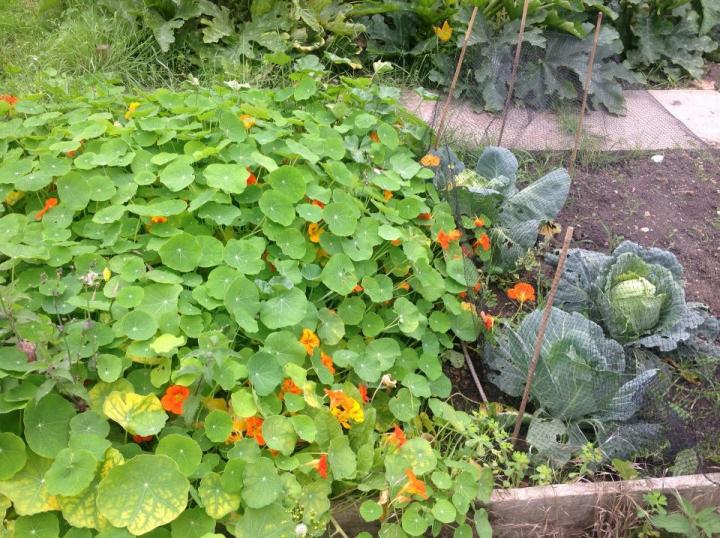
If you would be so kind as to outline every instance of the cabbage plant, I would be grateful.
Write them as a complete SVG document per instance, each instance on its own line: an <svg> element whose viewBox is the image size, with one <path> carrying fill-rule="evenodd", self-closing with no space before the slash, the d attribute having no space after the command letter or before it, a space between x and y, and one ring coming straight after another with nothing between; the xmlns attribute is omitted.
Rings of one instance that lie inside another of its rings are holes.
<svg viewBox="0 0 720 538"><path fill-rule="evenodd" d="M667 351L675 350L679 342L688 340L692 336L692 331L703 323L705 318L699 304L686 303L683 287L682 268L676 257L668 251L655 248L645 248L626 240L609 255L582 249L573 249L569 252L564 273L559 285L555 304L564 310L572 312L581 312L603 326L608 335L625 345L637 345Z"/></svg>
<svg viewBox="0 0 720 538"><path fill-rule="evenodd" d="M625 432L632 432L631 437L638 437L638 426L628 423L640 409L645 391L656 377L657 370L649 369L639 373L627 372L624 347L616 341L606 337L601 327L579 313L569 313L557 308L552 308L535 374L532 382L530 396L536 410L527 440L539 449L546 448L545 452L564 451L568 446L561 446L556 438L567 438L574 447L582 446L586 440L582 427L592 425L598 435L601 448L607 453L613 448L615 455L622 447L625 452L631 451L634 442ZM536 310L524 318L517 330L507 325L497 332L496 344L486 344L485 357L491 371L489 377L491 381L510 396L518 397L522 395L543 310ZM549 416L549 421L539 418Z"/></svg>

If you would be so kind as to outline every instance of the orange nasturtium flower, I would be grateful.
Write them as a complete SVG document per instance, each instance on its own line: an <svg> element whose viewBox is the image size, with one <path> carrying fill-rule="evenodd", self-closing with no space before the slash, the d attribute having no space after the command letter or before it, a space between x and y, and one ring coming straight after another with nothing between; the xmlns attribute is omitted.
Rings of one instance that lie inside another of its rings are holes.
<svg viewBox="0 0 720 538"><path fill-rule="evenodd" d="M376 131L372 131L369 136L372 141L376 143L380 143L380 139Z"/></svg>
<svg viewBox="0 0 720 538"><path fill-rule="evenodd" d="M246 419L246 433L247 437L253 437L260 446L265 445L265 441L262 433L263 419L259 417L250 417Z"/></svg>
<svg viewBox="0 0 720 538"><path fill-rule="evenodd" d="M430 213L422 213L418 214L417 218L421 220L431 220L432 218L432 214Z"/></svg>
<svg viewBox="0 0 720 538"><path fill-rule="evenodd" d="M390 243L394 246L399 246L401 244L401 240L399 239L395 239L390 241Z"/></svg>
<svg viewBox="0 0 720 538"><path fill-rule="evenodd" d="M440 165L440 157L432 154L427 154L421 158L420 163L421 164L426 167L436 167Z"/></svg>
<svg viewBox="0 0 720 538"><path fill-rule="evenodd" d="M53 197L46 200L43 208L37 212L35 216L35 220L41 220L46 213L53 207L58 206L58 199Z"/></svg>
<svg viewBox="0 0 720 538"><path fill-rule="evenodd" d="M183 407L184 401L188 398L190 391L188 387L177 385L170 385L161 399L162 406L165 410L173 413L179 415L183 414Z"/></svg>
<svg viewBox="0 0 720 538"><path fill-rule="evenodd" d="M324 389L330 400L330 413L337 418L338 422L346 429L350 429L350 420L359 423L364 422L364 412L361 404L340 390L336 390Z"/></svg>
<svg viewBox="0 0 720 538"><path fill-rule="evenodd" d="M247 114L242 114L238 117L242 122L245 128L245 129L249 129L256 125L256 121L255 120L251 115Z"/></svg>
<svg viewBox="0 0 720 538"><path fill-rule="evenodd" d="M368 394L367 386L363 384L359 384L358 386L358 390L364 403L367 404L370 400Z"/></svg>
<svg viewBox="0 0 720 538"><path fill-rule="evenodd" d="M429 498L427 492L426 486L424 482L418 479L411 469L406 469L405 472L408 482L399 490L398 496L400 500L411 500L404 494L411 495L417 495L426 500Z"/></svg>
<svg viewBox="0 0 720 538"><path fill-rule="evenodd" d="M231 432L228 436L225 441L226 444L233 444L237 442L243 438L243 432L246 426L246 421L242 418L234 416L232 420L232 428Z"/></svg>
<svg viewBox="0 0 720 538"><path fill-rule="evenodd" d="M156 224L164 223L168 222L168 218L163 216L152 216L150 220L151 220L151 223Z"/></svg>
<svg viewBox="0 0 720 538"><path fill-rule="evenodd" d="M481 311L480 315L483 322L484 322L485 328L489 331L493 330L494 322L494 317L491 315L487 314L483 311Z"/></svg>
<svg viewBox="0 0 720 538"><path fill-rule="evenodd" d="M133 116L135 112L140 105L140 103L138 102L131 102L128 106L128 108L124 115L124 116L126 120L130 120Z"/></svg>
<svg viewBox="0 0 720 538"><path fill-rule="evenodd" d="M336 372L333 361L331 356L323 352L321 352L321 362L330 372L333 376Z"/></svg>
<svg viewBox="0 0 720 538"><path fill-rule="evenodd" d="M393 444L396 448L400 448L408 441L403 431L397 424L394 428L393 432L388 439L388 443Z"/></svg>
<svg viewBox="0 0 720 538"><path fill-rule="evenodd" d="M507 295L510 299L519 301L521 303L528 301L535 301L536 297L535 295L535 291L532 285L523 282L519 282L507 291Z"/></svg>
<svg viewBox="0 0 720 538"><path fill-rule="evenodd" d="M407 282L401 282L396 286L400 289L404 289L402 290L409 291L410 289L410 284Z"/></svg>
<svg viewBox="0 0 720 538"><path fill-rule="evenodd" d="M321 477L324 479L326 479L328 475L328 457L327 453L323 453L318 460L316 465L316 469Z"/></svg>
<svg viewBox="0 0 720 538"><path fill-rule="evenodd" d="M475 242L473 245L474 249L480 247L483 251L487 252L490 248L490 239L487 233L483 233Z"/></svg>
<svg viewBox="0 0 720 538"><path fill-rule="evenodd" d="M310 223L307 230L310 241L314 243L319 243L320 239L320 236L324 233L324 229L320 225L316 223Z"/></svg>
<svg viewBox="0 0 720 538"><path fill-rule="evenodd" d="M133 435L132 438L134 442L139 444L142 443L151 441L154 437L153 435L146 436L138 435Z"/></svg>
<svg viewBox="0 0 720 538"><path fill-rule="evenodd" d="M294 383L292 379L286 378L282 383L279 398L283 401L285 394L289 393L298 395L303 393L302 389L301 389Z"/></svg>
<svg viewBox="0 0 720 538"><path fill-rule="evenodd" d="M319 347L320 341L316 334L310 329L304 328L301 337L299 341L305 348L308 355L313 355L315 348Z"/></svg>
<svg viewBox="0 0 720 538"><path fill-rule="evenodd" d="M461 233L459 230L455 229L449 232L445 232L445 231L441 229L438 234L436 240L441 246L442 250L447 250L449 247L451 242L461 239Z"/></svg>
<svg viewBox="0 0 720 538"><path fill-rule="evenodd" d="M447 42L451 38L453 29L447 20L439 27L433 27L434 32L439 40L443 42Z"/></svg>
<svg viewBox="0 0 720 538"><path fill-rule="evenodd" d="M249 175L246 181L246 185L248 185L248 186L257 184L257 179L256 175L252 172L251 168L249 166L245 168L249 174Z"/></svg>
<svg viewBox="0 0 720 538"><path fill-rule="evenodd" d="M357 293L361 293L364 289L360 284L357 284L353 289L352 291Z"/></svg>
<svg viewBox="0 0 720 538"><path fill-rule="evenodd" d="M18 98L12 95L5 94L1 94L3 95L0 95L0 101L3 101L7 103L12 107L16 105L19 100Z"/></svg>
<svg viewBox="0 0 720 538"><path fill-rule="evenodd" d="M313 205L319 207L320 209L324 209L325 208L325 204L321 201L316 199L311 199L311 205Z"/></svg>
<svg viewBox="0 0 720 538"><path fill-rule="evenodd" d="M383 193L384 198L387 202L388 201L392 199L394 195L392 191L388 190L384 190Z"/></svg>
<svg viewBox="0 0 720 538"><path fill-rule="evenodd" d="M483 227L485 226L485 222L482 218L476 217L473 222L474 226L480 228L478 227Z"/></svg>

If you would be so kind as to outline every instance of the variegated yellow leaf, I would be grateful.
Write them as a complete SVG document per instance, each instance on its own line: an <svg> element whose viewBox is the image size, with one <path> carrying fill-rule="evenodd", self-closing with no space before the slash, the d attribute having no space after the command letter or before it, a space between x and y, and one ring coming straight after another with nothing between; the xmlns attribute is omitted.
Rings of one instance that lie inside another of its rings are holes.
<svg viewBox="0 0 720 538"><path fill-rule="evenodd" d="M48 511L59 510L58 499L48 493L44 477L52 462L29 451L27 462L24 468L9 480L0 481L0 492L11 500L18 515L31 515Z"/></svg>
<svg viewBox="0 0 720 538"><path fill-rule="evenodd" d="M159 399L154 394L142 395L131 392L125 392L113 391L106 397L103 406L103 413L110 419L115 421L131 434L145 436L154 435L160 432L168 418Z"/></svg>
<svg viewBox="0 0 720 538"><path fill-rule="evenodd" d="M207 514L214 519L219 519L239 508L241 497L239 493L232 493L228 492L223 488L221 478L219 474L213 472L207 474L201 481L198 491L199 496Z"/></svg>

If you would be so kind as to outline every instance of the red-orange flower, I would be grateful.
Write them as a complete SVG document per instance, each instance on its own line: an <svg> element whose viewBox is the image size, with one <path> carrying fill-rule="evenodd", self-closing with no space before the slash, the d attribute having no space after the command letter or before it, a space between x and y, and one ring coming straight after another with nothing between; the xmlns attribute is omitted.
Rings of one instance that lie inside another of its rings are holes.
<svg viewBox="0 0 720 538"><path fill-rule="evenodd" d="M313 355L315 348L319 347L320 341L316 334L310 329L304 328L301 337L299 341L305 348L308 355Z"/></svg>
<svg viewBox="0 0 720 538"><path fill-rule="evenodd" d="M46 213L53 207L57 206L58 202L58 199L53 197L46 200L43 208L37 212L35 216L35 220L41 220Z"/></svg>
<svg viewBox="0 0 720 538"><path fill-rule="evenodd" d="M77 154L75 150L70 150L65 153L65 155L69 158L74 158L76 155Z"/></svg>
<svg viewBox="0 0 720 538"><path fill-rule="evenodd" d="M490 239L487 233L483 233L475 242L472 246L477 249L479 246L483 251L487 252L490 248Z"/></svg>
<svg viewBox="0 0 720 538"><path fill-rule="evenodd" d="M480 281L479 281L473 286L473 290L475 293L479 293L481 289L481 285L482 286Z"/></svg>
<svg viewBox="0 0 720 538"><path fill-rule="evenodd" d="M331 356L323 352L321 352L321 362L330 372L330 373L334 375L336 371L334 365L333 361Z"/></svg>
<svg viewBox="0 0 720 538"><path fill-rule="evenodd" d="M384 190L383 193L384 199L387 201L391 200L393 197L394 196L392 192L388 190Z"/></svg>
<svg viewBox="0 0 720 538"><path fill-rule="evenodd" d="M390 241L393 246L399 246L401 243L400 239L395 239Z"/></svg>
<svg viewBox="0 0 720 538"><path fill-rule="evenodd" d="M372 131L369 136L372 141L376 143L380 143L380 139L376 131Z"/></svg>
<svg viewBox="0 0 720 538"><path fill-rule="evenodd" d="M360 284L357 284L353 289L352 291L357 293L361 293L364 289Z"/></svg>
<svg viewBox="0 0 720 538"><path fill-rule="evenodd" d="M476 217L473 223L475 227L483 227L485 226L485 222L482 218Z"/></svg>
<svg viewBox="0 0 720 538"><path fill-rule="evenodd" d="M411 469L406 469L405 472L408 482L400 489L398 496L402 498L401 500L410 499L403 494L412 495L417 495L426 500L429 498L427 492L426 486L424 482L418 479Z"/></svg>
<svg viewBox="0 0 720 538"><path fill-rule="evenodd" d="M438 234L436 240L441 246L442 250L447 250L449 247L451 242L461 239L461 233L458 229L453 230L448 233L441 229Z"/></svg>
<svg viewBox="0 0 720 538"><path fill-rule="evenodd" d="M408 282L401 282L396 286L400 289L402 289L408 291L410 290L410 286Z"/></svg>
<svg viewBox="0 0 720 538"><path fill-rule="evenodd" d="M535 295L535 291L532 285L523 282L519 282L514 286L507 291L507 295L510 299L519 301L519 302L523 303L527 301L535 301L536 297Z"/></svg>
<svg viewBox="0 0 720 538"><path fill-rule="evenodd" d="M164 223L168 222L168 218L164 216L152 216L150 220L153 224L157 224Z"/></svg>
<svg viewBox="0 0 720 538"><path fill-rule="evenodd" d="M286 378L281 385L281 389L279 397L282 401L287 393L289 393L298 395L303 393L302 389L301 389L294 383L292 379Z"/></svg>
<svg viewBox="0 0 720 538"><path fill-rule="evenodd" d="M246 181L246 185L248 185L248 186L257 184L257 178L255 174L253 174L253 173L249 166L245 168L249 174L249 175Z"/></svg>
<svg viewBox="0 0 720 538"><path fill-rule="evenodd" d="M325 204L319 200L315 199L312 199L310 204L318 207L321 209L325 208Z"/></svg>
<svg viewBox="0 0 720 538"><path fill-rule="evenodd" d="M164 396L161 398L161 402L164 409L175 414L180 415L183 413L183 407L184 401L188 398L190 391L188 387L177 385L171 385L166 391Z"/></svg>
<svg viewBox="0 0 720 538"><path fill-rule="evenodd" d="M432 218L432 214L430 213L420 213L417 218L421 220L431 220Z"/></svg>
<svg viewBox="0 0 720 538"><path fill-rule="evenodd" d="M483 311L481 311L480 315L482 320L483 320L485 327L488 331L492 331L494 324L494 317L491 315L487 314Z"/></svg>
<svg viewBox="0 0 720 538"><path fill-rule="evenodd" d="M326 479L328 475L328 454L322 454L318 461L316 465L316 469L321 477L324 479Z"/></svg>
<svg viewBox="0 0 720 538"><path fill-rule="evenodd" d="M139 444L142 443L151 441L154 437L153 435L144 436L140 435L133 435L132 438L134 442Z"/></svg>
<svg viewBox="0 0 720 538"><path fill-rule="evenodd" d="M3 95L0 95L0 101L3 101L7 103L11 106L15 106L19 100L18 98L12 95L5 94L1 94Z"/></svg>
<svg viewBox="0 0 720 538"><path fill-rule="evenodd" d="M403 431L400 427L396 425L393 432L388 439L388 442L398 448L402 447L407 441L407 439Z"/></svg>
<svg viewBox="0 0 720 538"><path fill-rule="evenodd" d="M259 417L250 417L246 419L246 433L247 437L253 437L260 446L265 445L265 441L262 433L263 419Z"/></svg>
<svg viewBox="0 0 720 538"><path fill-rule="evenodd" d="M462 291L458 293L458 295L462 300L467 299L467 293L466 291Z"/></svg>
<svg viewBox="0 0 720 538"><path fill-rule="evenodd" d="M367 386L363 384L359 384L358 386L358 390L364 403L366 404L370 402L368 394Z"/></svg>

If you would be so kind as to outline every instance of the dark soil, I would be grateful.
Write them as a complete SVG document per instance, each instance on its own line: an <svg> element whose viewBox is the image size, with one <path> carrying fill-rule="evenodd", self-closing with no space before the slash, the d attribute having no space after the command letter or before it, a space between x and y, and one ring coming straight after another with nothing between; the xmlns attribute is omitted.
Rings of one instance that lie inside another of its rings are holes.
<svg viewBox="0 0 720 538"><path fill-rule="evenodd" d="M573 246L608 252L624 240L631 240L645 246L653 246L668 249L677 255L684 268L687 300L707 303L715 314L720 313L720 150L707 149L702 151L686 151L678 150L657 152L665 157L661 163L652 162L650 155L629 154L613 158L614 162L588 170L578 170L574 177L568 202L557 220L564 226L573 225L575 229Z"/></svg>

